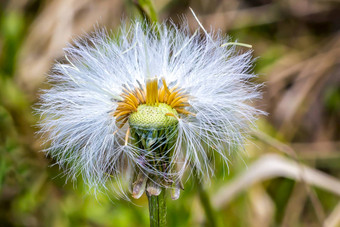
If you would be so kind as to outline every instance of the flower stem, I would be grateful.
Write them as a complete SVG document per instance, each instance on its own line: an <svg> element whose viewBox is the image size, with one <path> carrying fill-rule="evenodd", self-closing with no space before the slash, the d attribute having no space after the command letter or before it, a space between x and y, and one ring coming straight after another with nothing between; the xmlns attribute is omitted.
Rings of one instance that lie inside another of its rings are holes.
<svg viewBox="0 0 340 227"><path fill-rule="evenodd" d="M147 194L149 205L150 226L151 227L163 227L167 226L166 217L167 209L166 211L166 206L165 189L162 189L161 193L158 196L148 195L148 192Z"/></svg>

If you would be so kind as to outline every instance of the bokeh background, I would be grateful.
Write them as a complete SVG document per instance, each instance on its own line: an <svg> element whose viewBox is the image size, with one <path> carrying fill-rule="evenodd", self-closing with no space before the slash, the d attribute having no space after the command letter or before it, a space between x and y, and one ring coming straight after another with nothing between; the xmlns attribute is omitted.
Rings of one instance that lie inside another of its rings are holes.
<svg viewBox="0 0 340 227"><path fill-rule="evenodd" d="M213 210L214 224L208 221L194 182L187 182L179 200L175 201L168 200L168 222L170 226L340 226L340 28L340 1L336 0L157 0L75 0L0 0L0 226L149 226L147 201L144 196L134 204L102 195L94 196L88 193L81 180L76 183L68 182L57 166L53 166L54 161L41 152L41 140L35 136L37 116L32 115L32 106L38 99L39 89L49 87L44 81L55 60L63 60L63 47L74 38L92 30L97 26L103 26L115 30L123 19L147 17L151 20L171 19L177 23L181 21L181 15L186 15L192 28L197 30L198 26L188 8L193 8L204 27L219 29L240 42L253 45L256 60L255 71L259 76L258 83L265 83L263 99L255 105L268 112L268 116L261 117L246 147L247 152L230 158L229 171L216 162L216 176L203 187Z"/></svg>

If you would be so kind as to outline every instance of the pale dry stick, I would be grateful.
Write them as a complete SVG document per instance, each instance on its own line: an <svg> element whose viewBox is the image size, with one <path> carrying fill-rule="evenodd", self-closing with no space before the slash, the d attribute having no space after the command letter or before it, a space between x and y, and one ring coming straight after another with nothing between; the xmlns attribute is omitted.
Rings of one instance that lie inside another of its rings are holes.
<svg viewBox="0 0 340 227"><path fill-rule="evenodd" d="M325 218L325 213L323 209L322 205L314 191L315 190L312 190L310 186L305 182L304 169L299 157L296 151L289 146L270 136L260 131L253 131L253 136L274 147L283 152L287 154L295 160L300 168L300 179L302 184L303 184L308 195L311 200L314 209L319 222L322 224Z"/></svg>
<svg viewBox="0 0 340 227"><path fill-rule="evenodd" d="M303 204L305 204L308 198L308 194L306 192L305 187L302 183L298 183L296 184L295 184L290 196L284 212L284 216L282 220L281 226L285 227L294 226L296 225L302 212L304 208Z"/></svg>
<svg viewBox="0 0 340 227"><path fill-rule="evenodd" d="M304 179L306 183L313 185L340 196L340 181L337 179L322 172L304 165L299 164L295 161L289 159L276 154L266 154L252 164L245 173L233 180L228 184L220 188L215 194L212 199L212 203L216 209L220 209L224 206L239 193L256 183L278 177L284 177L298 181L301 181L301 167L304 171Z"/></svg>
<svg viewBox="0 0 340 227"><path fill-rule="evenodd" d="M250 206L252 211L251 213L252 213L251 219L249 223L252 223L248 226L253 227L267 227L272 226L273 219L275 215L275 205L272 199L269 195L265 188L262 184L255 184L247 194L249 199Z"/></svg>
<svg viewBox="0 0 340 227"><path fill-rule="evenodd" d="M325 219L323 227L335 227L340 226L340 202L339 202L328 217Z"/></svg>

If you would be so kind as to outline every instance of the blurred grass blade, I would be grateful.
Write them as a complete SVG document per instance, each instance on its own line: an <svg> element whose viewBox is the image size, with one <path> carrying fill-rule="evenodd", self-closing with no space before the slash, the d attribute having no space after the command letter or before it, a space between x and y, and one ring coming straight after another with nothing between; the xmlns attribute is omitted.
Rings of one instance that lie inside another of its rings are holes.
<svg viewBox="0 0 340 227"><path fill-rule="evenodd" d="M143 16L151 23L159 22L158 21L158 16L153 4L151 0L135 0L133 1L136 6Z"/></svg>

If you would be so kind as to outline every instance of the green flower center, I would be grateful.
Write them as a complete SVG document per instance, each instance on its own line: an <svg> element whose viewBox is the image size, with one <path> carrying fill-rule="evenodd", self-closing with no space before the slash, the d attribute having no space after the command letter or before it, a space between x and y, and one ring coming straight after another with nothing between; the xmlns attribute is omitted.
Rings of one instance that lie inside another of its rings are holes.
<svg viewBox="0 0 340 227"><path fill-rule="evenodd" d="M170 106L164 103L160 103L157 105L149 105L143 104L138 106L137 111L132 113L129 117L129 122L130 126L134 128L145 129L162 129L174 126L178 123L177 119L178 115L177 111Z"/></svg>

